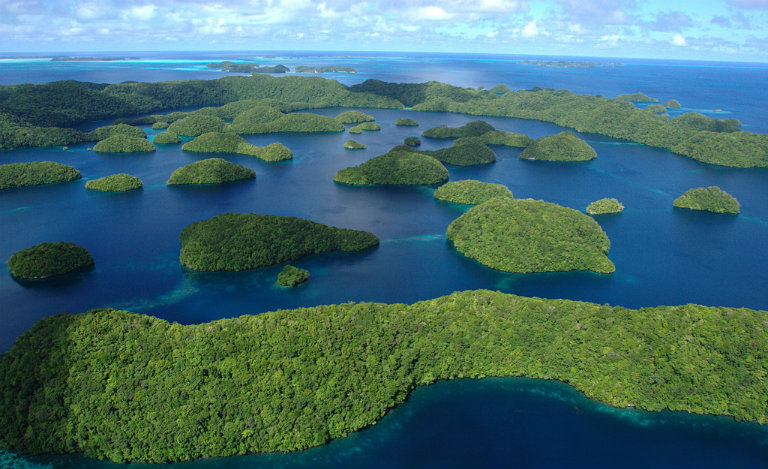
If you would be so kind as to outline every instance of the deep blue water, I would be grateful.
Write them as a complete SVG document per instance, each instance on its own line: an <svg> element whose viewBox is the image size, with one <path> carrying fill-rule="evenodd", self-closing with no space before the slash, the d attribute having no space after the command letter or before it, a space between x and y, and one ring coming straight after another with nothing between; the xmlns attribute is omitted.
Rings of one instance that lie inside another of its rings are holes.
<svg viewBox="0 0 768 469"><path fill-rule="evenodd" d="M180 151L180 145L159 146L156 153L127 156L95 154L86 145L1 152L0 163L51 160L76 166L85 176L81 181L5 191L0 194L0 260L6 261L14 252L40 242L66 240L85 246L97 260L95 269L70 278L34 285L16 284L3 264L0 270L0 351L6 351L21 332L46 315L106 306L128 309L187 324L283 308L354 301L412 302L466 289L487 288L528 296L565 298L634 307L689 303L768 309L768 169L733 169L707 165L664 151L593 135L580 135L596 149L599 158L583 164L520 161L519 150L495 147L498 159L494 164L470 168L450 167L451 180L476 179L506 184L518 198L542 199L583 211L589 201L615 196L628 208L621 214L596 218L610 238L615 275L582 272L518 275L493 271L457 254L445 241L445 228L467 208L435 201L430 187L354 188L332 183L334 172L383 153L407 137L437 125L459 126L476 117L454 114L366 109L383 128L378 132L313 135L289 134L246 137L257 146L281 141L294 152L294 161L274 164L243 156L224 156L257 172L256 180L219 186L167 188L165 181L174 169L207 156ZM749 427L711 420L716 436L696 433L706 420L641 413L651 423L641 428L622 416L605 424L605 411L568 416L560 399L532 399L532 390L556 385L510 380L443 383L418 392L407 405L385 420L392 430L386 433L384 422L345 441L263 464L337 467L486 466L581 466L654 466L759 467L766 455L765 438L740 437ZM723 109L709 115L741 119L746 130L768 132L765 114L768 68L763 65L626 61L622 68L565 69L519 65L510 57L472 56L286 56L255 59L262 64L310 65L341 64L358 68L359 74L330 74L352 84L370 78L404 82L435 79L465 86L492 86L502 81L514 89L542 86L606 95L640 91L663 100L676 98L688 109ZM178 263L179 233L189 223L227 212L250 212L303 217L334 226L370 230L383 239L379 247L362 253L321 255L291 263L311 270L310 282L290 291L276 288L274 280L282 266L241 273L202 274L183 270ZM225 56L188 54L172 62L153 56L149 60L120 62L67 62L0 60L0 83L70 79L101 82L222 77L204 66ZM718 185L741 201L743 211L737 217L673 209L672 201L690 187ZM125 171L143 179L145 190L126 194L103 194L84 190L85 180ZM497 128L538 137L563 130L552 124L514 119L485 118ZM251 461L234 458L218 461L226 467L273 460L266 457ZM348 151L341 147L350 137L369 146L365 151ZM394 120L406 116L418 120L418 128L395 127ZM422 139L425 150L449 146L451 142ZM467 418L476 420L477 431L461 433ZM606 434L625 439L613 444L600 444ZM517 420L516 401L531 415ZM334 116L345 110L337 108L312 111ZM427 442L418 439L429 434L443 435ZM712 440L729 442L718 450Z"/></svg>

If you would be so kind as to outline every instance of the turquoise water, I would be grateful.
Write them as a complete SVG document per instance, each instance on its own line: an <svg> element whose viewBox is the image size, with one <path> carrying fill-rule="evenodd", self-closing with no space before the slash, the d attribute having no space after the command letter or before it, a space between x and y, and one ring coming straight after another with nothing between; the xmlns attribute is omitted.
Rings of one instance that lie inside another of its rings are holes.
<svg viewBox="0 0 768 469"><path fill-rule="evenodd" d="M0 153L0 163L51 160L73 165L85 175L83 181L5 191L0 196L0 261L37 242L68 240L86 247L96 258L95 270L37 285L18 285L0 265L0 351L6 351L21 332L46 315L107 306L133 310L188 324L277 309L352 301L412 302L467 289L485 288L529 296L574 299L634 307L690 303L768 309L768 194L765 169L733 169L706 165L663 151L593 135L580 135L596 149L599 158L583 164L520 161L517 149L493 147L499 159L494 164L471 168L449 167L451 180L474 179L506 184L518 198L539 198L583 211L589 201L614 196L627 207L623 214L596 218L611 239L610 257L617 266L613 276L581 272L520 275L496 272L459 255L445 242L445 229L466 207L434 201L432 187L353 188L332 183L336 170L362 162L431 127L443 124L458 126L477 118L455 114L369 109L383 129L353 137L369 147L361 152L342 149L350 134L249 136L248 140L258 146L280 141L294 152L294 161L274 164L243 156L224 156L228 160L254 169L256 180L207 187L167 187L164 180L179 166L210 156L183 152L178 145L159 146L156 153L126 156L95 154L80 144L66 151L56 148L19 150ZM671 467L693 461L705 467L745 466L766 458L762 439L745 437L725 420L682 419L669 429L660 423L644 427L654 439L636 436L632 420L619 416L608 433L656 447L676 433L690 446L683 454L664 449L655 460L638 459L638 447L600 445L603 410L568 423L554 424L548 420L563 414L559 398L526 401L525 409L547 418L540 425L541 439L526 444L543 448L518 460L524 449L509 442L532 430L515 419L495 420L506 402L519 400L504 393L511 386L527 397L546 383L495 380L438 384L413 395L428 401L416 412L397 409L384 423L351 438L308 452L262 464L335 467L428 466L472 465L536 467L566 464L553 455L570 454L581 443L553 450L554 441L593 437L572 461L579 467L645 461L646 465ZM317 57L294 59L300 64L350 63L361 72L343 79L361 81L372 76L394 81L435 79L478 87L505 81L513 88L544 86L607 94L640 91L664 99L676 98L693 109L723 109L757 128L764 124L766 69L753 65L712 66L637 62L612 69L557 69L515 65L507 59L444 57L422 58L421 62L394 57ZM309 283L292 290L278 289L274 283L281 266L240 273L195 273L180 268L178 235L187 224L225 212L250 212L303 217L331 225L372 231L382 239L380 247L360 253L326 254L292 263L313 273ZM55 62L34 62L37 80L82 76L91 81L166 77L221 77L203 67L208 58L184 57L182 63L155 59L130 62ZM718 185L741 201L742 213L736 217L674 209L671 201L690 187ZM85 180L125 171L143 179L145 190L126 194L103 194L84 190ZM514 119L486 118L494 127L538 137L563 130L553 124ZM461 414L477 417L477 431L470 434L445 422ZM17 80L24 67L0 61L0 80ZM718 460L707 452L724 433L738 435L724 447ZM273 461L269 456L258 460L230 458L218 461L222 468ZM397 117L411 117L421 124L416 128L395 127ZM449 439L420 442L419 437L445 429ZM450 146L450 142L422 138L425 150ZM719 436L703 436L695 430L706 421ZM679 69L688 68L691 79L681 84ZM664 422L672 417L629 412ZM438 406L445 394L465 396ZM334 116L344 111L338 108L313 111ZM197 71L174 70L192 63L203 68ZM291 66L284 56L268 59ZM400 425L407 430L376 433ZM508 439L494 440L496 434L514 435ZM464 460L449 451L467 453ZM744 463L740 454L753 454Z"/></svg>

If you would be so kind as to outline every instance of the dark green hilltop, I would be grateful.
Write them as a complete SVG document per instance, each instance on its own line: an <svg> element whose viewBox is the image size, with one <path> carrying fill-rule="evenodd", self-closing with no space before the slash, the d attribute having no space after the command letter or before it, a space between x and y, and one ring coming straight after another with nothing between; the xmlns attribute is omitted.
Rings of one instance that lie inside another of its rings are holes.
<svg viewBox="0 0 768 469"><path fill-rule="evenodd" d="M555 135L544 136L531 142L520 154L520 158L535 160L558 161L588 161L597 158L595 150L584 141L569 131L564 131Z"/></svg>
<svg viewBox="0 0 768 469"><path fill-rule="evenodd" d="M408 146L406 151L397 147L388 153L376 157L357 166L345 168L338 171L334 178L335 182L351 185L427 185L438 184L448 180L449 176L448 170L434 157L424 154L413 152Z"/></svg>
<svg viewBox="0 0 768 469"><path fill-rule="evenodd" d="M237 134L224 132L207 132L184 144L181 148L186 151L202 153L223 153L238 154L254 156L265 161L280 161L289 160L293 158L292 152L286 147L278 142L273 143L264 147L259 147L251 144Z"/></svg>
<svg viewBox="0 0 768 469"><path fill-rule="evenodd" d="M286 265L283 270L278 274L277 281L277 285L284 287L294 287L308 280L310 276L310 271L290 265Z"/></svg>
<svg viewBox="0 0 768 469"><path fill-rule="evenodd" d="M740 213L740 204L735 197L716 186L711 186L707 188L702 187L689 189L682 195L674 200L673 206L679 208L720 213L736 214Z"/></svg>
<svg viewBox="0 0 768 469"><path fill-rule="evenodd" d="M12 163L0 165L0 190L39 185L73 181L81 178L82 176L78 170L68 165L49 161L41 162L17 163Z"/></svg>
<svg viewBox="0 0 768 469"><path fill-rule="evenodd" d="M168 185L209 184L218 184L248 179L254 179L256 176L255 172L249 168L230 162L220 158L210 158L191 163L175 170L167 181Z"/></svg>
<svg viewBox="0 0 768 469"><path fill-rule="evenodd" d="M590 203L587 207L586 212L591 215L610 214L621 213L625 207L616 198L604 198L599 200Z"/></svg>
<svg viewBox="0 0 768 469"><path fill-rule="evenodd" d="M454 203L472 205L480 204L496 197L513 197L512 193L505 185L472 180L461 180L448 182L439 187L433 195L436 199Z"/></svg>
<svg viewBox="0 0 768 469"><path fill-rule="evenodd" d="M94 259L86 249L71 242L54 242L50 243L41 243L17 252L8 260L8 267L13 277L22 280L40 280L63 275L90 267L94 265Z"/></svg>
<svg viewBox="0 0 768 469"><path fill-rule="evenodd" d="M141 189L143 188L143 183L139 178L125 173L116 174L107 176L98 179L87 181L85 187L87 189L105 192L123 192Z"/></svg>

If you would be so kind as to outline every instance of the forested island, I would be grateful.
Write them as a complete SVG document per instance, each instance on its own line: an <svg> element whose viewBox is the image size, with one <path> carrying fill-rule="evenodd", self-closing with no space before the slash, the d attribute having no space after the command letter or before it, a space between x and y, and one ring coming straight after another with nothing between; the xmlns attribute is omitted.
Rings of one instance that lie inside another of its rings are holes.
<svg viewBox="0 0 768 469"><path fill-rule="evenodd" d="M346 111L338 115L336 118L338 121L344 124L357 124L365 122L371 122L375 120L374 117L357 110L353 110L349 111Z"/></svg>
<svg viewBox="0 0 768 469"><path fill-rule="evenodd" d="M294 287L308 280L310 276L310 271L290 265L286 265L283 270L278 274L277 281L277 285L284 287Z"/></svg>
<svg viewBox="0 0 768 469"><path fill-rule="evenodd" d="M354 67L344 66L328 65L330 66L313 67L315 66L297 66L294 71L298 73L357 73L357 71Z"/></svg>
<svg viewBox="0 0 768 469"><path fill-rule="evenodd" d="M455 181L448 182L439 187L433 195L436 199L454 203L470 205L476 205L487 201L496 197L513 197L512 193L505 185L472 180Z"/></svg>
<svg viewBox="0 0 768 469"><path fill-rule="evenodd" d="M349 133L355 134L359 134L365 131L377 131L381 130L380 125L374 122L364 122L354 126L349 129Z"/></svg>
<svg viewBox="0 0 768 469"><path fill-rule="evenodd" d="M418 122L412 119L408 118L397 118L395 124L397 126L419 126Z"/></svg>
<svg viewBox="0 0 768 469"><path fill-rule="evenodd" d="M363 163L359 166L349 167L338 171L334 178L335 182L351 185L370 185L374 184L387 185L425 185L438 184L448 180L449 176L448 170L436 159L432 156L396 148L385 154L376 157Z"/></svg>
<svg viewBox="0 0 768 469"><path fill-rule="evenodd" d="M720 213L738 214L740 211L740 204L735 197L716 186L711 186L707 188L702 187L689 189L682 195L674 200L673 207L682 208Z"/></svg>
<svg viewBox="0 0 768 469"><path fill-rule="evenodd" d="M11 274L14 278L21 280L41 280L51 277L63 275L90 267L94 265L94 259L86 249L71 242L55 242L51 243L41 243L17 252L11 256L7 263Z"/></svg>
<svg viewBox="0 0 768 469"><path fill-rule="evenodd" d="M614 265L606 255L610 247L610 242L606 234L592 218L575 210L547 202L528 199L520 200L509 197L497 197L475 206L451 223L447 230L447 238L460 253L494 269L510 272L521 273L589 270L599 273L611 273L615 271Z"/></svg>
<svg viewBox="0 0 768 469"><path fill-rule="evenodd" d="M167 185L208 184L219 184L241 180L250 179L254 179L256 176L255 172L249 168L230 162L220 158L211 158L191 163L175 170L167 181Z"/></svg>
<svg viewBox="0 0 768 469"><path fill-rule="evenodd" d="M491 131L495 130L494 127L484 121L472 121L460 127L454 128L450 128L445 125L434 127L422 132L423 137L442 139L462 137L474 137L479 136Z"/></svg>
<svg viewBox="0 0 768 469"><path fill-rule="evenodd" d="M95 190L105 192L123 192L141 189L143 188L143 183L139 178L125 173L119 173L93 180L87 181L85 187L90 190Z"/></svg>
<svg viewBox="0 0 768 469"><path fill-rule="evenodd" d="M176 144L181 143L181 139L176 133L172 132L165 131L155 135L152 141L155 144L159 144L163 145L168 144Z"/></svg>
<svg viewBox="0 0 768 469"><path fill-rule="evenodd" d="M349 140L344 143L344 148L346 149L350 149L354 150L359 149L364 149L368 148L364 144L357 142L353 140Z"/></svg>
<svg viewBox="0 0 768 469"><path fill-rule="evenodd" d="M188 225L180 235L181 245L180 260L182 265L190 269L200 271L241 271L259 268L294 260L310 255L336 251L359 251L378 245L380 240L373 234L366 231L338 228L299 218L269 215L228 213Z"/></svg>
<svg viewBox="0 0 768 469"><path fill-rule="evenodd" d="M116 461L168 462L269 451L293 451L316 446L376 423L391 409L405 400L412 389L443 379L518 376L565 381L591 398L619 407L630 405L650 411L672 410L726 416L764 424L768 420L764 381L756 378L768 374L766 311L693 305L652 307L635 310L622 307L555 299L529 298L484 290L459 292L414 304L350 303L279 311L186 326L135 313L106 309L44 317L20 337L0 361L0 446L26 454L73 453Z"/></svg>
<svg viewBox="0 0 768 469"><path fill-rule="evenodd" d="M221 62L213 62L206 65L207 68L221 69L222 72L241 73L286 73L290 71L290 69L281 64L274 66L264 66L260 67L257 63L247 63L227 61L223 61Z"/></svg>
<svg viewBox="0 0 768 469"><path fill-rule="evenodd" d="M436 111L533 119L550 122L582 132L599 134L665 149L706 163L737 167L768 167L768 135L739 131L739 122L733 119L719 120L703 116L690 119L687 114L672 118L640 110L630 101L648 98L641 94L620 95L616 98L575 94L569 91L538 88L527 90L497 92L457 87L438 82L394 84L372 79L349 87L334 81L316 77L273 77L265 74L248 77L234 76L213 80L195 80L150 83L128 82L112 85L64 81L33 85L0 86L0 150L34 146L61 146L87 141L87 133L70 127L95 120L122 117L187 107L221 106L240 100L270 100L284 111L329 107L371 107L397 109L408 107L418 111ZM267 127L269 132L286 131L280 118Z"/></svg>
<svg viewBox="0 0 768 469"><path fill-rule="evenodd" d="M417 150L410 148L416 145L409 145L406 141L406 146L397 148L432 156L443 163L458 166L471 166L492 163L496 161L496 154L486 145L479 140L475 140L473 136L455 140L451 147L435 150Z"/></svg>
<svg viewBox="0 0 768 469"><path fill-rule="evenodd" d="M116 134L98 142L93 148L93 151L107 153L128 153L149 152L157 150L153 144L144 138L125 135L126 134Z"/></svg>
<svg viewBox="0 0 768 469"><path fill-rule="evenodd" d="M10 189L14 188L47 184L72 181L82 177L81 173L73 167L60 163L48 161L40 162L12 163L0 165L0 190Z"/></svg>
<svg viewBox="0 0 768 469"><path fill-rule="evenodd" d="M279 161L290 160L293 156L291 151L286 147L278 142L273 143L264 147L259 147L251 144L237 134L221 132L209 132L201 135L183 145L182 150L193 152L206 153L231 153L255 156L265 161Z"/></svg>
<svg viewBox="0 0 768 469"><path fill-rule="evenodd" d="M591 215L610 214L621 213L625 207L616 198L603 198L589 204L586 209L586 212Z"/></svg>
<svg viewBox="0 0 768 469"><path fill-rule="evenodd" d="M564 131L555 135L551 135L542 137L533 141L520 153L519 157L523 159L555 161L588 161L596 158L597 154L593 148L570 131Z"/></svg>

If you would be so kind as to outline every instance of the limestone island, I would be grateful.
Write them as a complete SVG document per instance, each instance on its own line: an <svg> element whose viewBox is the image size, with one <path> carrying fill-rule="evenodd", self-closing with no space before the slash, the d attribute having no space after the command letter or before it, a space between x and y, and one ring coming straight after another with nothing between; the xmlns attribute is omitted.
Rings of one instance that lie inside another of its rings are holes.
<svg viewBox="0 0 768 469"><path fill-rule="evenodd" d="M251 144L238 135L229 133L219 132L210 132L201 135L183 145L182 150L193 152L208 153L225 153L240 154L257 157L265 161L273 162L277 161L290 160L293 156L291 151L286 147L280 143L276 142L264 147L259 147Z"/></svg>
<svg viewBox="0 0 768 469"><path fill-rule="evenodd" d="M660 104L666 108L677 109L677 108L681 108L681 104L676 100L672 99Z"/></svg>
<svg viewBox="0 0 768 469"><path fill-rule="evenodd" d="M196 113L179 119L170 124L166 130L180 136L195 137L208 132L222 132L226 127L227 123L217 116L201 113Z"/></svg>
<svg viewBox="0 0 768 469"><path fill-rule="evenodd" d="M41 243L17 252L7 261L12 277L22 280L39 280L62 275L85 269L94 265L93 257L86 249L71 242L55 242L51 243Z"/></svg>
<svg viewBox="0 0 768 469"><path fill-rule="evenodd" d="M472 180L463 180L459 181L448 182L439 187L434 193L434 197L439 200L460 204L473 205L480 204L496 197L513 197L512 193L505 185Z"/></svg>
<svg viewBox="0 0 768 469"><path fill-rule="evenodd" d="M571 162L584 161L588 161L597 158L595 150L589 145L570 131L563 131L558 134L542 137L535 140L530 144L520 153L519 157L523 159L554 161L567 161Z"/></svg>
<svg viewBox="0 0 768 469"><path fill-rule="evenodd" d="M255 172L249 168L230 162L220 158L210 158L191 163L175 170L167 181L167 185L208 184L219 184L241 180L256 178Z"/></svg>
<svg viewBox="0 0 768 469"><path fill-rule="evenodd" d="M253 133L259 133L261 128L260 125L265 123L274 121L285 115L281 111L273 107L261 104L249 108L239 113L233 118L232 125L232 130L238 133L250 134Z"/></svg>
<svg viewBox="0 0 768 469"><path fill-rule="evenodd" d="M478 136L468 137L461 137L454 142L454 145L458 145L470 142L478 142L487 145L495 145L524 148L534 141L532 138L524 134L504 131L500 130L492 130Z"/></svg>
<svg viewBox="0 0 768 469"><path fill-rule="evenodd" d="M642 109L649 112L650 112L654 114L662 114L666 112L667 108L662 105L656 104L651 104Z"/></svg>
<svg viewBox="0 0 768 469"><path fill-rule="evenodd" d="M682 208L720 213L736 214L740 213L740 204L736 198L716 186L710 186L707 188L702 187L689 189L682 195L674 200L673 207Z"/></svg>
<svg viewBox="0 0 768 469"><path fill-rule="evenodd" d="M448 180L449 176L448 170L434 157L414 152L399 150L392 150L389 152L367 161L358 166L350 167L338 171L334 178L335 182L351 185L369 185L373 184L390 185L427 185L438 184Z"/></svg>
<svg viewBox="0 0 768 469"><path fill-rule="evenodd" d="M347 149L355 150L360 149L364 149L368 148L364 144L357 142L353 140L348 140L348 141L344 143L344 148Z"/></svg>
<svg viewBox="0 0 768 469"><path fill-rule="evenodd" d="M404 140L404 144L410 147L416 147L421 145L421 140L417 137L412 136L410 137L406 137Z"/></svg>
<svg viewBox="0 0 768 469"><path fill-rule="evenodd" d="M221 62L214 62L206 65L207 68L217 68L224 72L237 73L285 73L290 71L290 69L281 64L274 66L265 66L261 67L255 63L246 63L227 61L223 61Z"/></svg>
<svg viewBox="0 0 768 469"><path fill-rule="evenodd" d="M349 111L346 111L336 117L336 120L344 124L356 124L366 122L371 122L375 120L374 117L364 113L360 111L353 110Z"/></svg>
<svg viewBox="0 0 768 469"><path fill-rule="evenodd" d="M603 198L589 204L586 209L586 212L591 215L612 214L621 213L625 207L616 198Z"/></svg>
<svg viewBox="0 0 768 469"><path fill-rule="evenodd" d="M454 128L450 128L445 125L431 128L423 132L421 136L425 137L439 139L480 136L490 131L495 130L493 126L483 121L472 121L460 127Z"/></svg>
<svg viewBox="0 0 768 469"><path fill-rule="evenodd" d="M295 260L311 255L335 251L359 251L378 245L380 239L370 232L332 227L300 218L253 214L227 213L186 226L180 235L181 245L180 260L182 265L195 271L238 271L249 270Z"/></svg>
<svg viewBox="0 0 768 469"><path fill-rule="evenodd" d="M87 141L100 141L113 136L118 135L146 139L147 135L142 129L131 125L123 124L116 124L98 128L87 133Z"/></svg>
<svg viewBox="0 0 768 469"><path fill-rule="evenodd" d="M395 124L397 126L419 126L418 122L412 119L408 118L397 118Z"/></svg>
<svg viewBox="0 0 768 469"><path fill-rule="evenodd" d="M458 166L469 166L492 163L496 161L496 154L486 145L473 137L467 137L455 141L451 147L435 150L415 150L409 145L396 147L396 148L432 156L443 163Z"/></svg>
<svg viewBox="0 0 768 469"><path fill-rule="evenodd" d="M141 189L143 188L143 183L139 178L125 173L119 173L93 180L87 181L85 185L86 189L107 192L123 192Z"/></svg>
<svg viewBox="0 0 768 469"><path fill-rule="evenodd" d="M621 100L633 102L658 102L658 99L649 97L641 92L630 94L620 94L616 96L616 100Z"/></svg>
<svg viewBox="0 0 768 469"><path fill-rule="evenodd" d="M243 133L251 133L255 134L262 133L301 132L315 133L326 132L342 132L346 129L343 124L334 118L311 113L296 112L294 113L284 114L277 119L252 125L247 132L239 130L241 128L237 126L237 131Z"/></svg>
<svg viewBox="0 0 768 469"><path fill-rule="evenodd" d="M329 66L323 66L319 67L309 66L297 66L294 71L297 73L357 73L357 70L352 67L331 65Z"/></svg>
<svg viewBox="0 0 768 469"><path fill-rule="evenodd" d="M173 132L166 131L156 134L152 141L155 144L177 144L181 142L181 138L177 134Z"/></svg>
<svg viewBox="0 0 768 469"><path fill-rule="evenodd" d="M0 190L39 185L73 181L82 178L81 173L73 167L60 163L48 161L41 162L13 163L0 165Z"/></svg>
<svg viewBox="0 0 768 469"><path fill-rule="evenodd" d="M615 271L614 265L606 255L611 245L608 237L594 219L573 209L542 201L528 199L520 200L507 197L496 197L472 208L449 225L446 237L460 253L493 269L517 273L550 272L588 270L600 273L611 273Z"/></svg>
<svg viewBox="0 0 768 469"><path fill-rule="evenodd" d="M277 281L277 285L284 287L294 287L308 280L310 276L310 271L290 265L286 265L283 270L278 274Z"/></svg>
<svg viewBox="0 0 768 469"><path fill-rule="evenodd" d="M144 138L123 135L121 134L117 134L100 141L92 149L97 152L108 153L128 153L151 152L156 150L155 146L150 142Z"/></svg>
<svg viewBox="0 0 768 469"><path fill-rule="evenodd" d="M349 133L354 134L359 134L365 131L377 131L381 130L380 125L374 122L365 122L354 126L349 129Z"/></svg>
<svg viewBox="0 0 768 469"><path fill-rule="evenodd" d="M151 128L155 130L160 130L167 129L170 123L166 122L159 121L152 124Z"/></svg>

